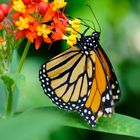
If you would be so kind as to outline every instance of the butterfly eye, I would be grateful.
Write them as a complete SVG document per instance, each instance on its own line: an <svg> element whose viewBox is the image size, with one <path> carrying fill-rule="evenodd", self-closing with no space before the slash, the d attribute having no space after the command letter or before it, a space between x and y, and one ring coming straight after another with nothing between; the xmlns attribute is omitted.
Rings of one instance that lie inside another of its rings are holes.
<svg viewBox="0 0 140 140"><path fill-rule="evenodd" d="M98 32L93 32L92 37L99 38L100 37L100 33Z"/></svg>

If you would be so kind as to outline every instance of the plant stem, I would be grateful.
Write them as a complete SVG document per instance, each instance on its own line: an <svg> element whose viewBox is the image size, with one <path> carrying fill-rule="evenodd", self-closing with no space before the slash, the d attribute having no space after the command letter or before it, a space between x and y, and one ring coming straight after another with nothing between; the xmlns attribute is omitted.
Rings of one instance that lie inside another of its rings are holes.
<svg viewBox="0 0 140 140"><path fill-rule="evenodd" d="M18 73L20 73L22 68L27 55L28 51L30 47L31 43L29 40L26 45L20 60L17 70Z"/></svg>
<svg viewBox="0 0 140 140"><path fill-rule="evenodd" d="M10 88L8 89L9 93L8 100L6 111L6 115L8 116L12 113L13 101L13 93L12 88Z"/></svg>

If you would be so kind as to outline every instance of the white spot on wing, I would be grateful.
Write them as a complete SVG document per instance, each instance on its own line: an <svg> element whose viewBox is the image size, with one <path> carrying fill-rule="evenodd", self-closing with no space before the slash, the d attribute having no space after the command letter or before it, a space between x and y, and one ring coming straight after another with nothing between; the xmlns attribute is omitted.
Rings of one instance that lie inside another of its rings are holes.
<svg viewBox="0 0 140 140"><path fill-rule="evenodd" d="M86 97L82 100L85 102L87 98Z"/></svg>
<svg viewBox="0 0 140 140"><path fill-rule="evenodd" d="M84 113L87 113L87 109L84 109Z"/></svg>
<svg viewBox="0 0 140 140"><path fill-rule="evenodd" d="M100 118L103 114L103 112L101 111L100 112L99 110L98 115Z"/></svg>
<svg viewBox="0 0 140 140"><path fill-rule="evenodd" d="M120 90L117 90L117 93L120 93Z"/></svg>
<svg viewBox="0 0 140 140"><path fill-rule="evenodd" d="M106 96L102 97L102 102L105 102L105 97Z"/></svg>
<svg viewBox="0 0 140 140"><path fill-rule="evenodd" d="M106 99L109 100L110 100L110 98L109 94L106 94Z"/></svg>

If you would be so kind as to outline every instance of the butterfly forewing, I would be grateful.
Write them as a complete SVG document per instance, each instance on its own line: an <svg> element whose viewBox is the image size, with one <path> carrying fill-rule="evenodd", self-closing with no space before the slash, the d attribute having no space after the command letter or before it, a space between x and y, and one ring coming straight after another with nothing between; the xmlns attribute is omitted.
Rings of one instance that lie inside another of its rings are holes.
<svg viewBox="0 0 140 140"><path fill-rule="evenodd" d="M81 53L80 49L76 48L77 47L72 47L67 50L61 54L53 58L41 66L39 77L43 87L44 91L49 97L53 102L61 108L71 110L79 110L84 106L87 99L89 95L92 81L94 72L91 68L94 68L94 64L86 55Z"/></svg>

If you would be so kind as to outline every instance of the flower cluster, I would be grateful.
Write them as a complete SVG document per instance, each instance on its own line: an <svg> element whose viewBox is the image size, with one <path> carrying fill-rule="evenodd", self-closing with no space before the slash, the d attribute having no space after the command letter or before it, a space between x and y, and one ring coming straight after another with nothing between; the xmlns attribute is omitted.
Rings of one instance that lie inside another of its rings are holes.
<svg viewBox="0 0 140 140"><path fill-rule="evenodd" d="M50 44L58 40L62 40L64 34L66 34L66 27L70 26L69 25L68 20L66 16L61 10L61 8L65 7L67 3L63 0L54 0L53 2L49 2L46 0L13 0L12 3L12 7L15 11L15 13L11 15L14 20L15 25L17 26L18 30L16 35L17 39L21 38L24 36L33 43L35 40L35 48L38 49L39 49L43 41Z"/></svg>
<svg viewBox="0 0 140 140"><path fill-rule="evenodd" d="M3 22L5 17L7 16L10 11L12 11L11 18L15 26L15 35L16 39L20 39L21 38L26 37L30 42L35 43L35 49L39 49L42 43L43 42L51 44L55 41L62 40L66 40L69 46L73 46L77 41L78 32L80 28L80 21L79 19L69 20L65 14L62 9L66 6L67 2L63 0L55 0L51 2L47 0L12 0L10 8L7 4L0 4L0 29L2 29ZM2 37L0 37L0 41L4 41Z"/></svg>
<svg viewBox="0 0 140 140"><path fill-rule="evenodd" d="M71 47L76 44L77 40L78 33L80 28L80 20L78 19L69 20L67 16L65 14L62 9L63 8L65 7L67 3L63 0L55 0L51 2L47 0L12 0L10 7L6 4L0 4L0 57L0 61L4 63L0 65L4 65L3 69L5 69L4 66L8 67L9 63L10 65L13 50L15 47L16 43L19 43L16 40L26 37L30 43L35 43L35 49L39 49L42 43L43 42L47 43L51 45L54 41L61 40L66 40L68 45ZM9 62L6 65L5 62ZM7 59L8 57L8 60L4 60Z"/></svg>

